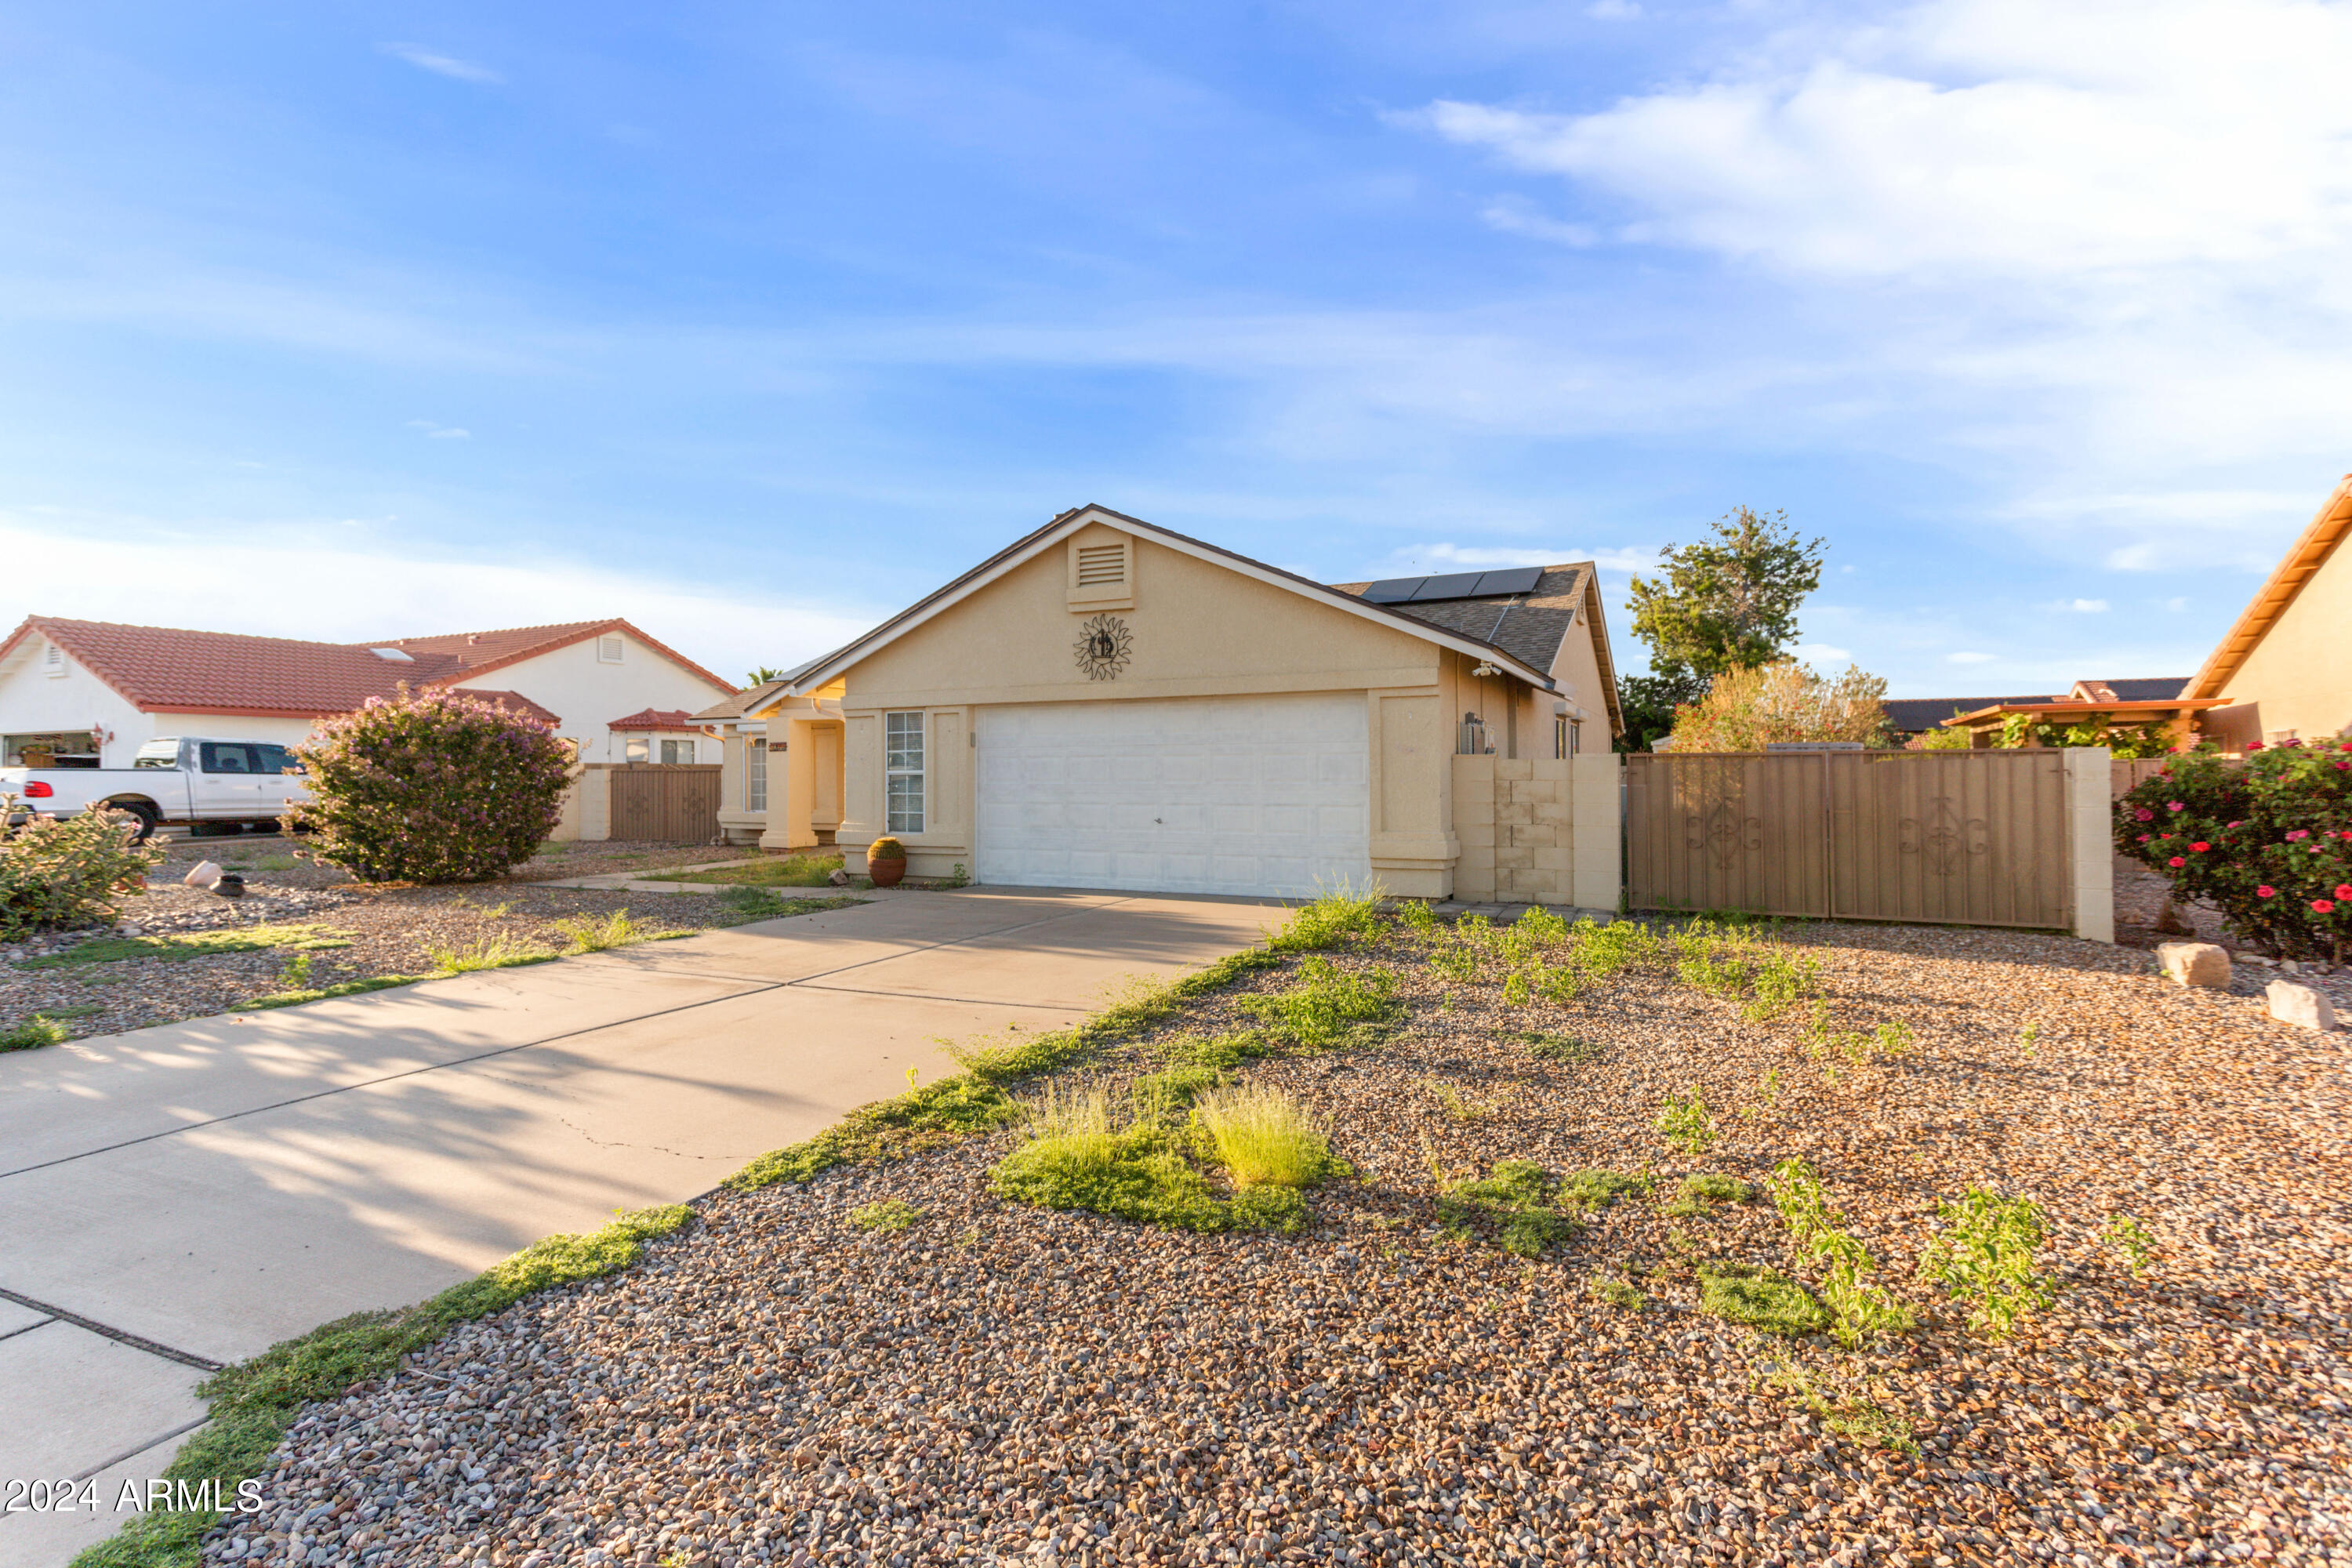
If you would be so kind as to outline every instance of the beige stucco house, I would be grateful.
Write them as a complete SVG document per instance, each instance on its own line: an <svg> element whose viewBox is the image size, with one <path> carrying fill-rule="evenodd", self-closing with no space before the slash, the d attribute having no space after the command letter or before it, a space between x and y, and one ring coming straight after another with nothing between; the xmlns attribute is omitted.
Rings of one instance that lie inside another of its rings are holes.
<svg viewBox="0 0 2352 1568"><path fill-rule="evenodd" d="M1105 509L1089 505L1063 514L839 650L696 716L727 736L724 821L732 835L782 849L836 841L853 867L885 832L905 843L915 877L967 874L982 883L1301 897L1343 882L1408 895L1614 907L1619 884L1618 782L1611 739L1622 727L1600 597L1591 563L1332 586Z"/></svg>
<svg viewBox="0 0 2352 1568"><path fill-rule="evenodd" d="M2229 705L2210 708L2201 715L2202 735L2233 752L2249 742L2319 739L2352 733L2352 659L2343 648L2346 627L2352 626L2352 556L2339 548L2352 530L2352 475L2339 483L2191 681L2184 696L2192 699L2227 698Z"/></svg>

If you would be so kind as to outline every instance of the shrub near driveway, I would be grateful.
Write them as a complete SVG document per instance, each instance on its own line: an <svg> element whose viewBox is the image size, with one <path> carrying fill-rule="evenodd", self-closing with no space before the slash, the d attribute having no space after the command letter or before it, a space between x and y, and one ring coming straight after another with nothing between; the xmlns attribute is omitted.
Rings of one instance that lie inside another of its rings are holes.
<svg viewBox="0 0 2352 1568"><path fill-rule="evenodd" d="M2348 1244L2330 1107L2347 1096L2342 1058L2137 971L2140 957L2038 935L1820 927L1802 932L1832 1030L1871 1038L1896 1007L1912 1036L1902 1055L1809 1056L1809 1013L1748 1018L1748 1002L1681 979L1678 926L1662 923L1565 1001L1507 1002L1499 962L1467 981L1436 972L1425 939L1391 929L1323 951L1340 973L1395 974L1395 1031L1339 1051L1286 1047L1238 1004L1301 983L1294 956L1270 948L1172 997L1138 998L1118 1023L974 1050L971 1067L748 1171L649 1267L522 1303L421 1352L408 1371L312 1407L262 1477L285 1510L257 1524L250 1555L278 1563L310 1510L328 1563L443 1562L491 1546L508 1562L715 1562L1455 1563L2158 1560L2254 1552L2292 1563L2346 1547L2337 1502L2352 1285L2326 1262ZM1187 1126L1206 1070L1289 1095L1351 1167L1316 1191L1299 1235L1181 1229L1005 1201L989 1178L1026 1135L998 1114L1043 1095L1101 1096L1109 1133L1148 1100L1160 1127ZM1920 1262L1969 1187L2034 1199L2042 1230L2032 1266L2060 1287L1996 1341ZM1437 1225L1443 1194L1517 1161L1548 1175L1520 1193L1582 1227L1529 1258ZM1860 1334L1851 1352L1815 1331L1842 1237L1870 1260L1853 1284L1887 1292L1916 1322ZM1699 1167L1652 1126L1664 1091L1699 1091L1720 1134ZM1469 1084L1494 1110L1460 1121L1420 1088L1433 1077ZM1570 969L1587 939L1569 931L1523 960ZM1590 1042L1572 1060L1533 1055L1520 1033ZM1759 966L1774 940L1761 931L1714 957ZM1778 1169L1769 1203L1742 1201Z"/></svg>

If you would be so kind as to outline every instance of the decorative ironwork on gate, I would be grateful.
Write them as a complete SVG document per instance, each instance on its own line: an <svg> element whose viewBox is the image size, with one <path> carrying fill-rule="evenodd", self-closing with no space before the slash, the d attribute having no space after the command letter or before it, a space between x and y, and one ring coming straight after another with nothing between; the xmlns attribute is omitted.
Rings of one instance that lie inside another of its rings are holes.
<svg viewBox="0 0 2352 1568"><path fill-rule="evenodd" d="M1635 909L1735 910L1770 914L2068 929L2074 917L2063 754L2054 749L2009 751L1634 754L1625 759L1626 871L1629 903Z"/></svg>

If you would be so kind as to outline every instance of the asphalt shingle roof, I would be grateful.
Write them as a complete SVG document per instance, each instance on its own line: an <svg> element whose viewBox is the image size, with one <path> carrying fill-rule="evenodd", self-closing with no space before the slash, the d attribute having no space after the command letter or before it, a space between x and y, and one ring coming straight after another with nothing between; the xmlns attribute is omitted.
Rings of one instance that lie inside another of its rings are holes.
<svg viewBox="0 0 2352 1568"><path fill-rule="evenodd" d="M1549 671L1575 619L1591 563L1548 565L1534 589L1525 595L1504 597L1397 604L1386 607L1434 626L1494 644L1538 669ZM1370 582L1330 584L1335 591L1360 596Z"/></svg>

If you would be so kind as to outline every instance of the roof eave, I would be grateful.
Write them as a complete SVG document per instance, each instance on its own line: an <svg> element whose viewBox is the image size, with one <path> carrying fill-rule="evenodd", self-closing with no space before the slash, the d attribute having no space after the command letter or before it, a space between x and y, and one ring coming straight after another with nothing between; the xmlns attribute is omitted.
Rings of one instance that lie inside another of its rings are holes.
<svg viewBox="0 0 2352 1568"><path fill-rule="evenodd" d="M2312 521L2294 543L2186 688L2184 697L2209 697L2218 695L2307 583L2352 529L2352 475L2347 475L2323 503Z"/></svg>

